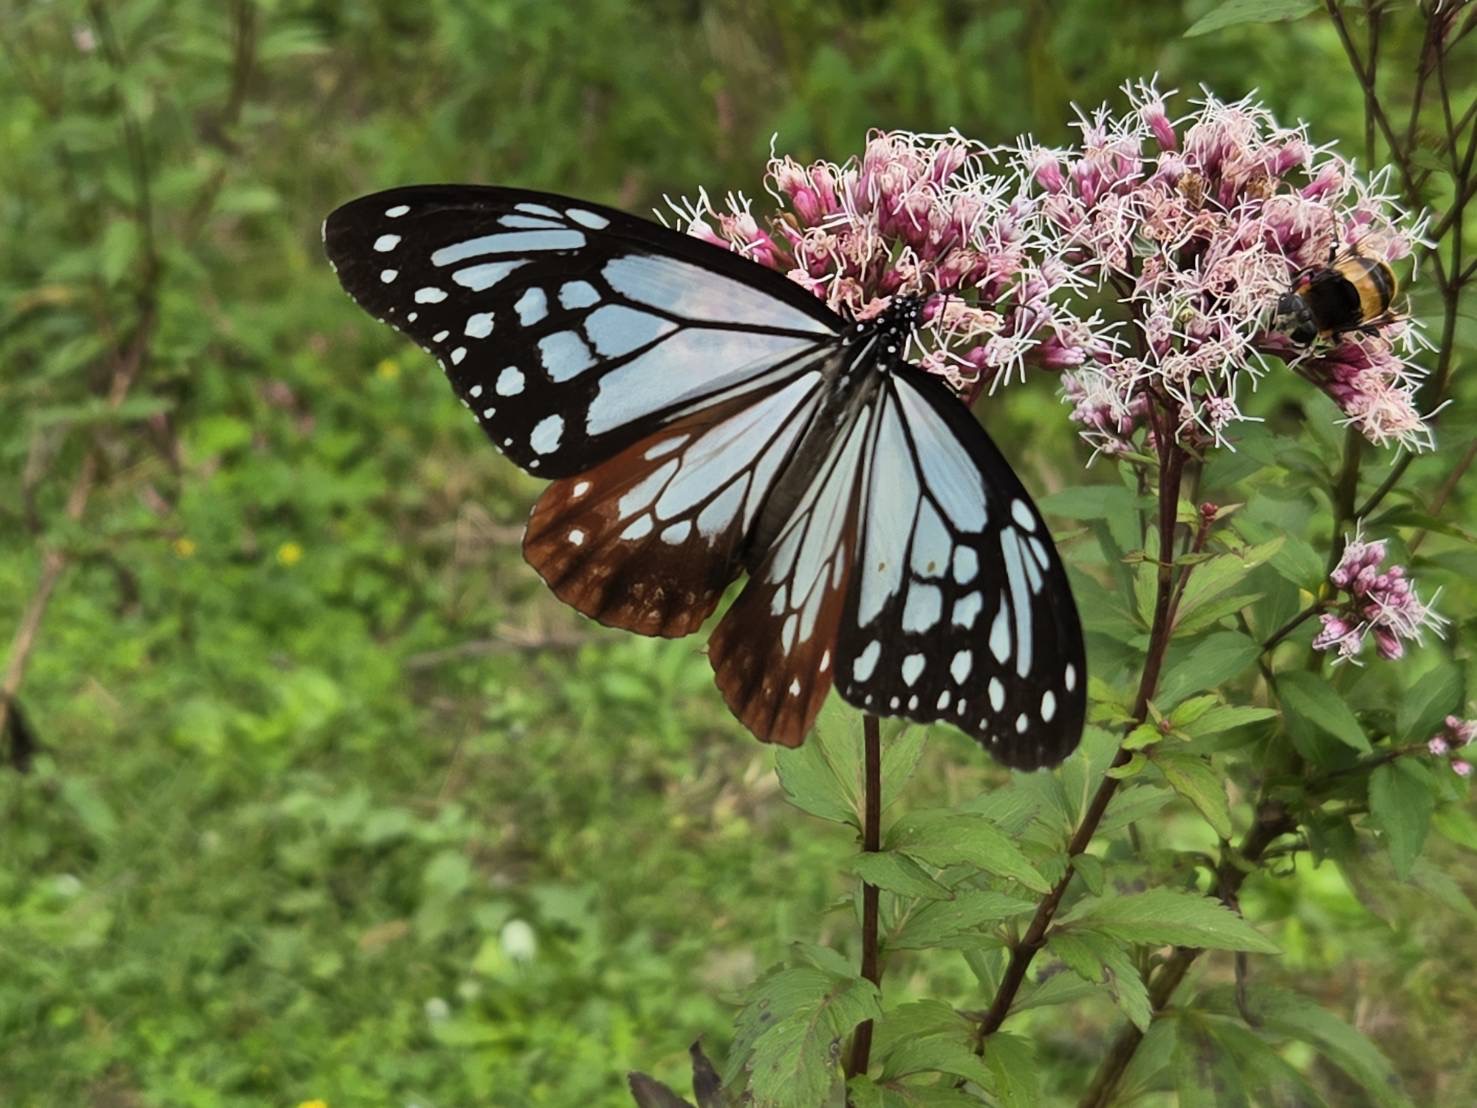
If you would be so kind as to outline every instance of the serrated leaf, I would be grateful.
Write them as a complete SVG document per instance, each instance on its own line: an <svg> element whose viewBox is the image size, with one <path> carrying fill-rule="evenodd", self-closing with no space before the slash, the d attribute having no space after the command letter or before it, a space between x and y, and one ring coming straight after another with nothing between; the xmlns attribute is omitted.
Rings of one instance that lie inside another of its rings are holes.
<svg viewBox="0 0 1477 1108"><path fill-rule="evenodd" d="M970 935L973 942L975 930L984 924L997 922L1031 913L1036 907L1034 903L991 891L959 890L952 901L929 902L914 910L885 944L890 949L923 949L944 945L950 940L963 935Z"/></svg>
<svg viewBox="0 0 1477 1108"><path fill-rule="evenodd" d="M1440 729L1445 716L1458 710L1462 701L1463 685L1461 671L1457 666L1442 662L1421 678L1400 698L1397 709L1396 733L1406 741L1423 742L1429 739Z"/></svg>
<svg viewBox="0 0 1477 1108"><path fill-rule="evenodd" d="M1277 696L1285 709L1319 730L1360 752L1369 752L1371 747L1362 727L1345 701L1321 675L1307 671L1294 671L1279 675L1276 685Z"/></svg>
<svg viewBox="0 0 1477 1108"><path fill-rule="evenodd" d="M927 1074L943 1074L976 1082L988 1087L993 1083L990 1071L982 1060L965 1044L947 1038L935 1036L901 1043L890 1054L882 1070L883 1080L896 1080L914 1075Z"/></svg>
<svg viewBox="0 0 1477 1108"><path fill-rule="evenodd" d="M985 1063L992 1075L996 1102L1002 1108L1034 1108L1041 1103L1039 1075L1040 1070L1030 1041L1017 1035L997 1031L986 1040Z"/></svg>
<svg viewBox="0 0 1477 1108"><path fill-rule="evenodd" d="M1275 555L1283 544L1283 538L1279 537L1268 542L1253 546L1243 551L1220 554L1191 569L1180 599L1176 627L1180 620L1189 616L1202 606L1220 596L1240 582L1253 570Z"/></svg>
<svg viewBox="0 0 1477 1108"><path fill-rule="evenodd" d="M1281 549L1274 554L1268 563L1285 580L1310 592L1316 592L1326 575L1324 560L1307 541L1288 534Z"/></svg>
<svg viewBox="0 0 1477 1108"><path fill-rule="evenodd" d="M1089 892L1095 895L1101 894L1105 885L1105 868L1101 859L1091 853L1083 853L1076 856L1073 860L1073 868L1081 877Z"/></svg>
<svg viewBox="0 0 1477 1108"><path fill-rule="evenodd" d="M888 848L936 866L970 865L989 873L1017 881L1034 891L1046 893L1051 886L1013 841L981 815L950 810L922 810L903 817L888 831L887 844Z"/></svg>
<svg viewBox="0 0 1477 1108"><path fill-rule="evenodd" d="M1260 644L1240 632L1223 631L1211 634L1202 640L1170 667L1155 697L1156 703L1166 710L1191 693L1220 686L1239 675L1255 663L1261 652Z"/></svg>
<svg viewBox="0 0 1477 1108"><path fill-rule="evenodd" d="M1048 948L1066 963L1070 969L1086 982L1107 987L1124 1013L1140 1031L1146 1030L1152 1018L1152 1011L1146 986L1127 949L1109 936L1085 930L1056 930L1048 938Z"/></svg>
<svg viewBox="0 0 1477 1108"><path fill-rule="evenodd" d="M1397 876L1407 879L1427 837L1435 804L1431 776L1426 767L1411 759L1405 758L1379 766L1371 774L1368 793L1371 818L1380 829Z"/></svg>
<svg viewBox="0 0 1477 1108"><path fill-rule="evenodd" d="M1225 778L1214 770L1206 758L1191 754L1165 751L1161 749L1154 752L1152 759L1172 788L1192 803L1215 831L1220 839L1225 840L1231 838L1232 828Z"/></svg>
<svg viewBox="0 0 1477 1108"><path fill-rule="evenodd" d="M1185 37L1193 37L1213 32L1229 26L1246 23L1263 23L1298 19L1312 11L1316 6L1315 0L1224 0L1216 8L1193 24L1185 33Z"/></svg>
<svg viewBox="0 0 1477 1108"><path fill-rule="evenodd" d="M909 897L931 899L949 899L952 895L949 889L940 884L909 856L892 851L859 854L850 864L850 869L865 881L881 889Z"/></svg>
<svg viewBox="0 0 1477 1108"><path fill-rule="evenodd" d="M818 728L799 748L777 750L775 762L781 785L791 803L809 813L830 821L859 826L857 817L859 794L857 781L860 765L855 738L843 733L839 725Z"/></svg>
<svg viewBox="0 0 1477 1108"><path fill-rule="evenodd" d="M1011 1012L1016 1013L1032 1009L1076 1002L1100 993L1100 988L1071 973L1060 973L1048 977L1036 984L1023 989L1011 1007Z"/></svg>
<svg viewBox="0 0 1477 1108"><path fill-rule="evenodd" d="M936 1000L922 1000L898 1006L885 1012L873 1028L873 1057L882 1062L903 1043L936 1035L951 1038L962 1043L968 1041L972 1025L951 1006Z"/></svg>
<svg viewBox="0 0 1477 1108"><path fill-rule="evenodd" d="M1254 605L1262 599L1264 593L1241 593L1217 598L1204 604L1188 617L1178 620L1175 629L1176 635L1188 637L1209 629L1228 617Z"/></svg>
<svg viewBox="0 0 1477 1108"><path fill-rule="evenodd" d="M1140 893L1116 896L1086 898L1060 919L1059 926L1075 925L1075 929L1095 930L1119 939L1136 943L1169 944L1208 949L1241 950L1258 953L1277 953L1279 948L1238 915L1216 900L1196 894L1168 889L1155 889Z"/></svg>
<svg viewBox="0 0 1477 1108"><path fill-rule="evenodd" d="M1285 989L1259 983L1246 997L1246 1007L1264 1033L1280 1035L1310 1044L1352 1079L1382 1108L1410 1108L1411 1103L1404 1093L1394 1068L1369 1039L1316 1002ZM1223 1015L1240 1017L1233 985L1207 990L1196 1003L1200 1006Z"/></svg>
<svg viewBox="0 0 1477 1108"><path fill-rule="evenodd" d="M815 1108L840 1078L839 1063L842 1041L861 1021L881 1015L877 991L872 983L858 978L840 979L828 976L829 988L815 1003L808 1005L768 1028L755 1040L749 1065L749 1091L756 1108Z"/></svg>

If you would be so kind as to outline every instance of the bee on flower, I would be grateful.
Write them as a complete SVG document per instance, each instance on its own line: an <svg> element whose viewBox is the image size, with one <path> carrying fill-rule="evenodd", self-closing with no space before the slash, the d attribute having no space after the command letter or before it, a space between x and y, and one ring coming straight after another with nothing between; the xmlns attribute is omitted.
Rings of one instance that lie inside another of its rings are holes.
<svg viewBox="0 0 1477 1108"><path fill-rule="evenodd" d="M1172 414L1165 430L1192 447L1220 444L1247 418L1238 400L1277 359L1325 392L1369 441L1417 449L1430 446L1430 430L1414 404L1419 372L1410 361L1419 340L1415 328L1387 315L1397 284L1390 264L1410 254L1425 224L1402 211L1384 189L1385 173L1364 181L1349 161L1311 143L1305 125L1285 129L1252 96L1227 104L1207 92L1176 120L1152 81L1125 85L1128 110L1079 114L1080 145L1059 151L1023 141L1012 158L1039 218L1038 235L1058 257L1116 293L1129 319L1128 341L1065 372L1063 390L1086 439L1107 453L1127 452L1157 407Z"/></svg>

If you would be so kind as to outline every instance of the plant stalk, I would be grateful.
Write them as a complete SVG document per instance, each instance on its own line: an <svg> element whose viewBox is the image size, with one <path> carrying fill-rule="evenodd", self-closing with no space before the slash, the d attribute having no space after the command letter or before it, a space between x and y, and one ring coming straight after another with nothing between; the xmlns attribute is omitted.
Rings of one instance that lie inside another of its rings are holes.
<svg viewBox="0 0 1477 1108"><path fill-rule="evenodd" d="M864 753L864 780L863 851L875 853L881 851L881 757L880 720L868 713L863 719ZM863 881L861 976L880 988L881 972L879 953L879 913L880 891L876 886ZM873 1021L867 1020L858 1025L853 1036L851 1055L846 1072L848 1077L865 1074L869 1066L873 1029Z"/></svg>

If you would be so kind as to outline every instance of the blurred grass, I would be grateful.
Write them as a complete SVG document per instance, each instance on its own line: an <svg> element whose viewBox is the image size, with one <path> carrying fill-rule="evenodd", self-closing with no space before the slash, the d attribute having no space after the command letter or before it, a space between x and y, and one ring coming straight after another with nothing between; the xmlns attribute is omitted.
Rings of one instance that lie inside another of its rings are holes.
<svg viewBox="0 0 1477 1108"><path fill-rule="evenodd" d="M1211 4L879 3L425 3L108 4L123 75L100 78L96 6L7 0L0 7L0 227L0 397L32 415L0 432L6 486L20 487L39 409L77 400L98 322L85 289L122 312L142 253L123 225L131 190L118 97L147 133L164 280L147 384L168 415L124 424L112 469L83 526L59 534L83 552L51 609L22 699L43 751L31 776L0 772L0 1103L32 1106L273 1105L622 1105L624 1070L640 1067L684 1088L685 1046L700 1034L721 1055L735 993L794 939L848 941L850 885L835 874L846 836L785 806L764 751L720 707L698 639L654 643L593 628L554 602L517 554L518 525L539 486L499 459L452 401L428 360L363 318L341 294L319 253L317 223L335 204L367 190L426 179L493 181L574 193L640 210L702 186L756 192L772 134L796 157L848 157L870 127L950 128L997 143L1024 131L1067 142L1067 103L1097 104L1123 80L1159 72L1162 87L1208 85L1227 98L1257 87L1281 117L1313 119L1318 135L1360 142L1360 103L1330 34L1316 24L1259 26L1186 41L1180 32ZM1248 886L1289 953L1257 974L1293 980L1381 1040L1421 1104L1471 1104L1472 922L1395 898L1389 927L1363 912L1341 876L1302 863L1292 880ZM990 426L1035 489L1073 483L1084 458L1047 384L993 402ZM1051 1090L1080 1086L1115 1016L1090 1005L1031 1016ZM999 778L959 736L939 734L913 787L917 803L971 796ZM11 626L38 575L19 497L6 492L0 522L0 623ZM886 989L981 1003L963 960L944 954L895 959ZM240 119L221 135L212 122L230 93L234 25L248 27L255 58ZM58 440L36 510L55 519L86 436ZM215 173L220 192L193 238L192 205ZM1256 402L1263 415L1289 418L1274 384ZM1153 830L1165 842L1200 833L1189 819ZM1207 957L1203 976L1230 980L1229 960ZM1321 1074L1331 1103L1359 1103Z"/></svg>

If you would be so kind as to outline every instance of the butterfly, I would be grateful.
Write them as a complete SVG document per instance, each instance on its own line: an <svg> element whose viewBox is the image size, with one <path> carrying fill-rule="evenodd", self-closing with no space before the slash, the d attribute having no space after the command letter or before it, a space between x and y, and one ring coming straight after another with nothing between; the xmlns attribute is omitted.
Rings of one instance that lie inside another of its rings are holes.
<svg viewBox="0 0 1477 1108"><path fill-rule="evenodd" d="M1042 515L987 434L948 386L901 356L923 307L920 296L898 296L870 321L848 321L779 272L680 232L596 204L513 188L429 184L359 197L324 221L325 249L341 283L359 305L433 354L483 430L516 465L551 482L531 510L523 545L525 557L561 600L600 623L648 635L679 637L698 631L741 572L748 581L711 634L708 655L728 707L759 739L794 747L803 741L832 685L853 706L876 715L953 723L1011 767L1034 768L1062 761L1079 742L1085 711L1086 674L1080 617Z"/></svg>

